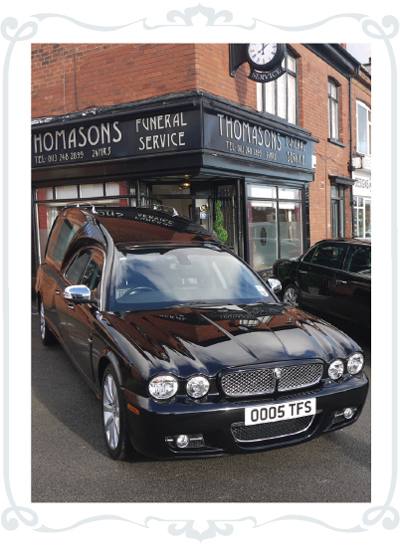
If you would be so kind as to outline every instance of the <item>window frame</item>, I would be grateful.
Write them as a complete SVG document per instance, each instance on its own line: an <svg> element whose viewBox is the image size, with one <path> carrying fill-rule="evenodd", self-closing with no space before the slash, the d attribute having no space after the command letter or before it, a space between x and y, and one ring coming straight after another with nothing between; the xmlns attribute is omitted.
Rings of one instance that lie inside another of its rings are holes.
<svg viewBox="0 0 400 545"><path fill-rule="evenodd" d="M340 131L341 127L340 120L340 85L337 81L330 77L328 79L328 110L329 132L329 139L335 142L340 142ZM336 96L333 96L331 92L332 87L334 87L336 91ZM336 122L334 125L333 112L336 111ZM335 136L334 128L335 130L338 136Z"/></svg>
<svg viewBox="0 0 400 545"><path fill-rule="evenodd" d="M356 149L357 153L363 156L371 156L371 151L372 141L371 137L372 125L371 120L371 108L366 104L360 100L356 100ZM360 149L359 142L359 107L364 108L366 112L367 117L366 118L367 122L366 124L367 140L366 145L367 143L367 152L361 151Z"/></svg>
<svg viewBox="0 0 400 545"><path fill-rule="evenodd" d="M259 102L258 109L263 113L267 113L283 119L287 122L295 125L299 125L299 89L298 66L298 57L294 52L287 50L284 61L285 73L279 79L285 78L285 117L280 116L278 115L279 109L279 103L278 99L279 95L279 90L277 80L271 82L258 84L259 94ZM295 121L289 121L289 77L294 78L295 84ZM267 90L273 88L274 98L274 111L267 110ZM288 56L295 62L295 73L288 67ZM268 85L271 87L266 87Z"/></svg>
<svg viewBox="0 0 400 545"><path fill-rule="evenodd" d="M309 264L319 267L324 267L333 270L337 270L341 269L345 254L346 254L346 247L343 243L334 241L330 241L328 242L324 242L319 245L318 246L313 254L312 258ZM334 265L329 265L321 263L314 261L314 259L318 258L319 254L318 252L322 251L326 248L331 248L329 247L333 247L340 251L338 256L337 261Z"/></svg>
<svg viewBox="0 0 400 545"><path fill-rule="evenodd" d="M272 265L264 269L255 269L254 263L250 264L251 258L250 243L249 204L251 201L256 202L269 202L274 203L276 214L276 226L277 244L276 248L277 252L276 260L281 258L281 226L280 211L285 208L279 205L286 202L298 204L301 216L299 224L301 240L299 258L303 255L307 241L306 231L305 188L296 184L290 185L286 185L283 181L275 183L266 183L255 180L247 180L245 191L245 213L246 227L245 254L245 261L259 274L266 270L272 269ZM263 196L250 195L251 188L268 188L272 192ZM286 198L280 194L280 189L289 190L294 190L298 192L297 197L291 198Z"/></svg>
<svg viewBox="0 0 400 545"><path fill-rule="evenodd" d="M331 234L332 238L345 238L346 234L346 191L345 187L341 184L337 184L331 183L331 193L330 197L331 209ZM337 206L338 215L337 234L334 230L334 225L333 206ZM337 188L338 196L332 195L334 188Z"/></svg>

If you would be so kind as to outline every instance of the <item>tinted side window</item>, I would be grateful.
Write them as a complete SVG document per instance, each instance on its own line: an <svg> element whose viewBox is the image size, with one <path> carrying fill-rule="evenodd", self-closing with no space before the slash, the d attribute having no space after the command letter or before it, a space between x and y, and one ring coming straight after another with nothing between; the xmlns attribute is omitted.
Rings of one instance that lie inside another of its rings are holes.
<svg viewBox="0 0 400 545"><path fill-rule="evenodd" d="M368 246L351 246L348 250L343 267L344 270L355 273L370 277L371 275L371 248Z"/></svg>
<svg viewBox="0 0 400 545"><path fill-rule="evenodd" d="M103 262L103 255L99 252L95 251L92 256L83 276L81 283L89 287L91 291L96 290L100 282L102 272Z"/></svg>
<svg viewBox="0 0 400 545"><path fill-rule="evenodd" d="M77 226L72 225L67 218L62 224L58 234L52 254L52 258L56 261L61 262L68 246L74 235L77 230Z"/></svg>
<svg viewBox="0 0 400 545"><path fill-rule="evenodd" d="M85 250L76 257L68 268L66 272L66 276L69 280L75 284L79 284L89 261L91 254L91 250Z"/></svg>
<svg viewBox="0 0 400 545"><path fill-rule="evenodd" d="M334 244L322 244L318 246L314 254L311 262L317 265L324 266L332 268L338 268L344 249L344 245Z"/></svg>
<svg viewBox="0 0 400 545"><path fill-rule="evenodd" d="M312 248L304 255L303 260L305 262L311 262L315 251L315 248Z"/></svg>
<svg viewBox="0 0 400 545"><path fill-rule="evenodd" d="M67 249L74 236L83 225L85 221L85 217L81 210L77 209L71 210L59 213L61 214L57 219L50 236L46 253L46 263L49 263L59 268L64 258Z"/></svg>

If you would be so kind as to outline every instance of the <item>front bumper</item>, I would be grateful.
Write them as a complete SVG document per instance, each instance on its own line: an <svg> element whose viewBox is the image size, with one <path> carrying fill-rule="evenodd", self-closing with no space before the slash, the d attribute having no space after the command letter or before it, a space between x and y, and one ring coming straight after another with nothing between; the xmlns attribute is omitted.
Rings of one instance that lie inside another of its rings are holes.
<svg viewBox="0 0 400 545"><path fill-rule="evenodd" d="M310 440L326 432L354 423L361 413L367 396L369 383L365 373L354 376L346 375L338 382L327 380L321 382L317 387L293 394L265 398L243 399L234 401L218 396L209 396L206 400L196 401L183 396L176 397L171 403L157 402L150 398L139 397L127 391L124 392L127 403L127 418L129 434L133 447L139 452L152 458L163 459L214 456L265 450L291 445ZM291 420L284 426L275 431L267 428L259 429L256 434L248 433L249 427L251 432L256 431L254 426L244 426L245 407L273 404L285 402L289 399L305 400L316 397L316 415L309 420L302 423ZM174 439L181 434L191 435L195 439L201 434L205 442L193 440L193 445L186 448L179 448ZM348 406L356 409L353 417L348 420L339 415Z"/></svg>

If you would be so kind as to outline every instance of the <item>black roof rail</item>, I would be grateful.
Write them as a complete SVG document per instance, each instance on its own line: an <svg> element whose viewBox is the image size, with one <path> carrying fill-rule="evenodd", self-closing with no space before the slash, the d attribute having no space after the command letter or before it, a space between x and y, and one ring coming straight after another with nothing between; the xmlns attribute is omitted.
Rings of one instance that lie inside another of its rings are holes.
<svg viewBox="0 0 400 545"><path fill-rule="evenodd" d="M169 212L172 211L172 215L173 217L177 216L181 216L182 215L178 213L175 208L159 204L154 204L152 208L154 210L160 210L167 213L171 213Z"/></svg>
<svg viewBox="0 0 400 545"><path fill-rule="evenodd" d="M96 212L95 205L89 202L70 202L65 205L64 208L70 207L83 208L90 208L92 212Z"/></svg>

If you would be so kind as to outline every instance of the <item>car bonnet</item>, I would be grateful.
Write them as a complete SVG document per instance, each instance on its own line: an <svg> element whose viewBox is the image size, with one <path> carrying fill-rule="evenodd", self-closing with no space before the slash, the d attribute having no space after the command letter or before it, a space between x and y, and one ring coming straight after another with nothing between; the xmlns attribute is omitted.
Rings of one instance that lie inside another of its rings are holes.
<svg viewBox="0 0 400 545"><path fill-rule="evenodd" d="M243 306L231 305L200 305L172 308L161 310L107 313L107 319L110 325L132 345L131 358L135 364L135 351L159 372L170 372L185 378L199 372L211 376L226 368L296 359L317 359L329 362L336 358L346 358L360 347L346 335L326 322L297 309L280 304L260 304Z"/></svg>

